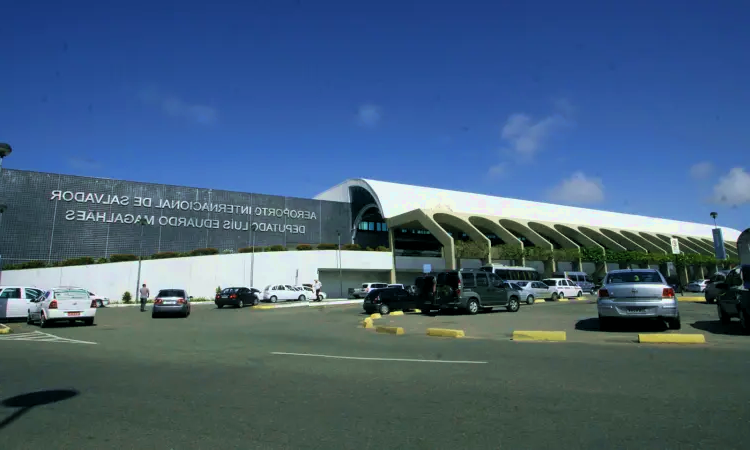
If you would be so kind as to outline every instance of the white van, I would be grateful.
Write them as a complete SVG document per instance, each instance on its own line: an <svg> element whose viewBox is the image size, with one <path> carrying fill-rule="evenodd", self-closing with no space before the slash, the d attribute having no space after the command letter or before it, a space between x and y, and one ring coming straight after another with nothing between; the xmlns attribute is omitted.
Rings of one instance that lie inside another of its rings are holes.
<svg viewBox="0 0 750 450"><path fill-rule="evenodd" d="M27 317L29 308L32 300L38 297L44 293L41 289L33 287L15 286L0 286L0 319L22 319Z"/></svg>
<svg viewBox="0 0 750 450"><path fill-rule="evenodd" d="M537 270L531 267L519 266L509 266L498 264L489 264L481 267L480 270L487 272L494 273L500 277L504 281L512 282L523 281L541 281L541 276Z"/></svg>

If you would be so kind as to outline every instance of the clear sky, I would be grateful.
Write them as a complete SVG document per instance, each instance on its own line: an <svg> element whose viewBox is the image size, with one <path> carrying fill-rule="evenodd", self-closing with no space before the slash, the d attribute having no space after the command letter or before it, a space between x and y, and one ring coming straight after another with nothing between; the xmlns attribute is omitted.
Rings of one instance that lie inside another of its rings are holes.
<svg viewBox="0 0 750 450"><path fill-rule="evenodd" d="M578 1L410 1L276 0L219 2L181 1L7 1L3 4L0 46L0 139L15 147L4 167L303 197L310 197L352 176L709 223L709 211L718 211L720 224L743 230L750 225L750 3L744 1L622 2Z"/></svg>

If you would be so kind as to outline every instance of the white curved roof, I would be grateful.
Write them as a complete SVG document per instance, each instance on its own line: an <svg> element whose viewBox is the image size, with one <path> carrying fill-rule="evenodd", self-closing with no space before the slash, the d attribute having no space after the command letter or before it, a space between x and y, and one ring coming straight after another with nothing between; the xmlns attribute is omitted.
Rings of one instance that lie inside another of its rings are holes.
<svg viewBox="0 0 750 450"><path fill-rule="evenodd" d="M375 199L384 218L390 218L417 209L447 209L457 213L469 214L490 215L500 218L517 219L609 228L614 228L670 235L684 235L712 239L712 229L711 225L582 208L498 197L455 191L365 179L350 179L316 196L315 199L345 202L350 202L349 187L359 186L369 191ZM722 227L725 241L736 242L740 234L739 230Z"/></svg>

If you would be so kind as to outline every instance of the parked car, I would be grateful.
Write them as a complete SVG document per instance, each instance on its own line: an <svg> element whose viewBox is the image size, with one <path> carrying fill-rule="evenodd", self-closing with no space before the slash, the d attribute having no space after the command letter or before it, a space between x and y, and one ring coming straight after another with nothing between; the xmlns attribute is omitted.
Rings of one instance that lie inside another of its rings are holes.
<svg viewBox="0 0 750 450"><path fill-rule="evenodd" d="M299 288L303 289L305 294L306 294L308 300L314 300L316 299L316 295L313 289L312 285L301 285L303 286L299 286ZM321 290L320 294L321 300L325 300L327 298L327 294Z"/></svg>
<svg viewBox="0 0 750 450"><path fill-rule="evenodd" d="M97 302L91 299L87 290L78 288L58 287L49 290L32 300L27 316L27 323L31 324L37 322L43 328L54 322L66 321L71 323L77 320L81 320L87 325L94 325L97 306Z"/></svg>
<svg viewBox="0 0 750 450"><path fill-rule="evenodd" d="M353 289L352 296L355 298L364 298L371 290L376 289L380 289L388 287L388 283L376 282L370 282L368 283L363 283L361 287Z"/></svg>
<svg viewBox="0 0 750 450"><path fill-rule="evenodd" d="M706 286L704 292L705 299L707 303L714 303L720 294L720 290L715 286L719 283L725 282L728 274L730 270L722 270L715 273L709 278L709 282Z"/></svg>
<svg viewBox="0 0 750 450"><path fill-rule="evenodd" d="M575 298L583 296L583 289L571 280L564 278L550 278L542 280L549 288L549 297L552 301L556 301L561 298Z"/></svg>
<svg viewBox="0 0 750 450"><path fill-rule="evenodd" d="M615 320L630 319L642 319L646 318L662 320L666 322L669 328L677 330L681 329L681 322L677 299L673 288L669 286L659 271L651 269L624 269L610 271L605 278L603 286L598 292L597 305L600 329L605 330L609 329Z"/></svg>
<svg viewBox="0 0 750 450"><path fill-rule="evenodd" d="M97 303L97 307L99 308L107 306L110 304L110 300L106 297L100 296L82 287L78 286L62 286L59 288L76 289L80 289L87 290L89 297Z"/></svg>
<svg viewBox="0 0 750 450"><path fill-rule="evenodd" d="M192 300L185 289L161 289L158 293L154 300L152 311L152 319L164 315L178 315L185 318L189 317L191 310L190 300Z"/></svg>
<svg viewBox="0 0 750 450"><path fill-rule="evenodd" d="M719 319L721 323L726 324L730 323L732 318L739 318L741 327L744 334L750 334L750 265L744 264L731 270L727 273L724 281L716 282L714 288L718 291L717 300L717 307Z"/></svg>
<svg viewBox="0 0 750 450"><path fill-rule="evenodd" d="M259 297L260 291L254 288L240 287L230 287L224 289L216 295L215 302L218 308L222 308L225 306L229 305L241 308L246 305L257 305L259 302Z"/></svg>
<svg viewBox="0 0 750 450"><path fill-rule="evenodd" d="M0 319L22 319L27 317L32 300L43 294L43 290L34 287L14 286L0 286Z"/></svg>
<svg viewBox="0 0 750 450"><path fill-rule="evenodd" d="M562 272L557 272L552 275L552 278L562 278L567 279L571 281L581 288L584 292L588 292L593 294L596 293L596 287L593 278L585 272L569 271Z"/></svg>
<svg viewBox="0 0 750 450"><path fill-rule="evenodd" d="M700 279L690 282L685 289L689 292L695 292L700 293L704 292L707 285L710 281L710 279Z"/></svg>
<svg viewBox="0 0 750 450"><path fill-rule="evenodd" d="M290 285L268 285L263 291L262 298L264 301L268 301L272 303L277 303L279 300L284 301L297 300L302 301L306 301L307 297L305 292L296 289Z"/></svg>
<svg viewBox="0 0 750 450"><path fill-rule="evenodd" d="M515 283L520 289L520 294L522 301L526 300L526 303L530 305L534 303L537 298L543 300L550 297L550 289L546 284L540 281L519 281Z"/></svg>
<svg viewBox="0 0 750 450"><path fill-rule="evenodd" d="M405 289L397 287L389 287L385 288L372 290L365 298L363 304L364 311L368 313L378 312L383 315L389 314L392 311L406 311L416 309L416 298L408 293Z"/></svg>
<svg viewBox="0 0 750 450"><path fill-rule="evenodd" d="M470 314L476 314L481 309L490 309L501 306L512 312L517 312L520 307L520 296L519 292L505 288L499 276L493 273L479 270L466 269L458 271L445 271L417 278L415 284L419 287L420 295L417 300L418 307L425 313L429 313L434 310L454 309L461 309Z"/></svg>

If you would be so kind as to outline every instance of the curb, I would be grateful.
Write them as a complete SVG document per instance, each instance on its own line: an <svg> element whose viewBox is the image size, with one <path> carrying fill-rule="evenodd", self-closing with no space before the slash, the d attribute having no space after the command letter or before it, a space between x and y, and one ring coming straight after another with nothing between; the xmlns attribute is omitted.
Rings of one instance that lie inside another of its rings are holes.
<svg viewBox="0 0 750 450"><path fill-rule="evenodd" d="M706 301L704 297L679 297L677 298L678 302L704 302Z"/></svg>
<svg viewBox="0 0 750 450"><path fill-rule="evenodd" d="M389 313L389 316L403 316L404 314L404 312L402 311L394 311Z"/></svg>
<svg viewBox="0 0 750 450"><path fill-rule="evenodd" d="M363 300L342 300L344 301L316 302L304 302L288 304L283 304L259 305L251 307L253 309L262 309L266 310L273 309L296 308L299 307L320 308L324 308L328 306L348 305L353 304L359 304L363 303Z"/></svg>
<svg viewBox="0 0 750 450"><path fill-rule="evenodd" d="M369 316L370 319L378 319L382 318L382 315L379 313L374 313Z"/></svg>
<svg viewBox="0 0 750 450"><path fill-rule="evenodd" d="M684 344L705 344L706 342L705 335L701 334L638 334L638 343L661 343Z"/></svg>
<svg viewBox="0 0 750 450"><path fill-rule="evenodd" d="M562 331L515 331L514 329L512 336L512 340L517 341L566 341L566 332Z"/></svg>
<svg viewBox="0 0 750 450"><path fill-rule="evenodd" d="M435 328L427 328L427 336L443 337L447 337L460 338L465 337L465 333L464 330L447 329Z"/></svg>
<svg viewBox="0 0 750 450"><path fill-rule="evenodd" d="M0 324L0 335L8 334L12 333L12 329L11 328L4 324Z"/></svg>
<svg viewBox="0 0 750 450"><path fill-rule="evenodd" d="M403 335L405 330L401 327L393 327L377 326L375 329L377 333L389 334L396 335Z"/></svg>
<svg viewBox="0 0 750 450"><path fill-rule="evenodd" d="M112 303L100 309L130 307L139 307L141 303L132 303L128 304L118 303ZM190 302L191 306L206 305L215 305L215 302ZM145 307L153 306L153 303L147 303Z"/></svg>

